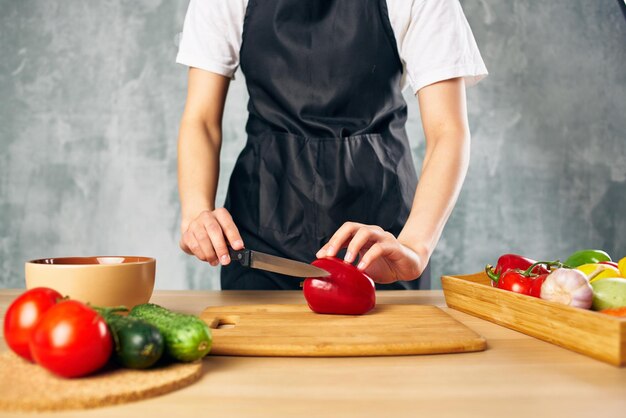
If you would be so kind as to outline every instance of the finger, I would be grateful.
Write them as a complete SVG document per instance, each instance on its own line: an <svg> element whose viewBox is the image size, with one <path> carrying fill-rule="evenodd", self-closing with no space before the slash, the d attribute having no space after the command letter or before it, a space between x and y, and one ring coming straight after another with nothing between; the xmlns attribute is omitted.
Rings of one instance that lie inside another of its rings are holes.
<svg viewBox="0 0 626 418"><path fill-rule="evenodd" d="M205 229L203 224L199 223L194 223L191 230L202 251L204 255L204 261L208 262L213 266L217 265L218 263L211 241L208 236Z"/></svg>
<svg viewBox="0 0 626 418"><path fill-rule="evenodd" d="M184 235L184 239L187 246L193 254L200 260L204 261L206 260L206 256L201 248L200 244L191 230L188 230Z"/></svg>
<svg viewBox="0 0 626 418"><path fill-rule="evenodd" d="M374 228L362 227L353 236L348 245L344 260L347 262L353 262L356 255L363 249L368 249L372 246L367 243L374 243L382 241L386 239L385 235L380 231Z"/></svg>
<svg viewBox="0 0 626 418"><path fill-rule="evenodd" d="M180 248L186 253L190 255L193 255L193 253L189 248L187 244L184 240L184 237L181 236L179 243Z"/></svg>
<svg viewBox="0 0 626 418"><path fill-rule="evenodd" d="M318 253L322 256L335 256L339 250L345 246L344 243L353 236L353 235L363 224L352 222L345 222L335 233L328 242Z"/></svg>
<svg viewBox="0 0 626 418"><path fill-rule="evenodd" d="M316 254L316 257L319 258L325 257L327 253L327 249L329 245L328 241L327 243L322 246L318 251Z"/></svg>
<svg viewBox="0 0 626 418"><path fill-rule="evenodd" d="M219 208L214 211L215 216L222 229L223 233L226 237L232 248L236 250L240 250L244 248L244 243L242 238L233 220L231 215L226 208Z"/></svg>
<svg viewBox="0 0 626 418"><path fill-rule="evenodd" d="M218 221L213 217L208 222L204 224L205 230L210 240L213 249L216 256L216 261L219 261L223 265L229 264L230 260L228 250L222 229Z"/></svg>
<svg viewBox="0 0 626 418"><path fill-rule="evenodd" d="M388 242L378 242L370 247L370 249L365 252L358 265L357 268L362 271L364 270L376 260L389 254L393 251L393 244Z"/></svg>

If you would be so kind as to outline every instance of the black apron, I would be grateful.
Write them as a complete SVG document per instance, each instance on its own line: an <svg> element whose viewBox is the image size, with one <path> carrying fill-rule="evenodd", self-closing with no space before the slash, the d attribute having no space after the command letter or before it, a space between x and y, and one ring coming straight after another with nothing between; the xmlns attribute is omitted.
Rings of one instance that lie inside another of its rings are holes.
<svg viewBox="0 0 626 418"><path fill-rule="evenodd" d="M248 140L237 161L230 180L225 206L230 211L247 248L306 262L314 261L316 253L345 221L377 225L397 236L407 220L414 196L417 178L405 129L407 110L400 86L402 67L384 0L250 0L245 16L240 61L249 94L247 131ZM244 267L234 262L221 269L221 289L298 289L301 279ZM376 286L380 289L424 289L430 287L428 269L418 280Z"/></svg>

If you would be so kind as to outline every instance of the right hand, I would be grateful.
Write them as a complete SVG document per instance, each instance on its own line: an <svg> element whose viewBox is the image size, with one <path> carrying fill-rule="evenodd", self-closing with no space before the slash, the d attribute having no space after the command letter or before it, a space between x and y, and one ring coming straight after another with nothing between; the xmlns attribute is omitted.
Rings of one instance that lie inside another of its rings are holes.
<svg viewBox="0 0 626 418"><path fill-rule="evenodd" d="M224 208L219 208L212 211L206 210L202 212L185 227L183 223L180 246L183 251L191 255L195 255L200 260L209 262L213 267L219 264L226 265L231 262L227 246L226 239L231 247L236 250L240 250L244 248L244 244L239 232L228 210Z"/></svg>

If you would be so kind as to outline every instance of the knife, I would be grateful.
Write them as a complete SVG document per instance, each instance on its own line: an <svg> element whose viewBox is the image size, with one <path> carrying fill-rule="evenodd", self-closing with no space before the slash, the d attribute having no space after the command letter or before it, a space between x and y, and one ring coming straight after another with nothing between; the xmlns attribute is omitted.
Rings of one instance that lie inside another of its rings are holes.
<svg viewBox="0 0 626 418"><path fill-rule="evenodd" d="M237 261L243 266L274 272L287 275L299 277L325 277L331 274L328 271L309 264L272 255L248 249L236 250L228 247L229 253L232 260Z"/></svg>

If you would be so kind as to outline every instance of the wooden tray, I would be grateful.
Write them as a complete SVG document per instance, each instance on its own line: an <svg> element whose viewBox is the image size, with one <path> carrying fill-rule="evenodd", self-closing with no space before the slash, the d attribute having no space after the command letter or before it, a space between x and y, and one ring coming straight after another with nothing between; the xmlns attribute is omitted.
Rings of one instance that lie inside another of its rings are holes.
<svg viewBox="0 0 626 418"><path fill-rule="evenodd" d="M206 308L200 316L213 330L212 355L252 356L292 356L315 357L408 355L481 351L486 348L485 339L437 307L424 305L383 305L377 305L369 314L356 316L342 315L322 315L314 313L305 305L264 305L218 306Z"/></svg>
<svg viewBox="0 0 626 418"><path fill-rule="evenodd" d="M626 365L626 318L618 318L592 311L571 307L492 287L486 274L483 272L469 275L442 277L442 285L447 305L452 308L580 353L617 366Z"/></svg>

